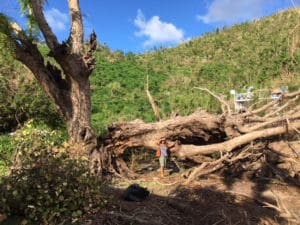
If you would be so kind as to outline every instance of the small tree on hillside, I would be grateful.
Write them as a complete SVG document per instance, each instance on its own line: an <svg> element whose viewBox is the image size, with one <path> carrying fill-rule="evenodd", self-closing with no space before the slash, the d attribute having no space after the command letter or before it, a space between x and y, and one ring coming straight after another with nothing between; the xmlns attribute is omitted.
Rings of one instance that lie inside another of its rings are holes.
<svg viewBox="0 0 300 225"><path fill-rule="evenodd" d="M66 122L68 130L70 142L74 144L84 144L88 146L87 150L95 146L96 140L90 121L91 108L90 89L89 77L95 66L95 61L92 54L96 47L96 36L93 32L90 37L89 49L85 49L83 38L83 29L82 16L79 4L79 0L68 0L71 22L70 34L67 41L60 43L47 22L43 10L43 0L22 0L20 2L29 19L29 32L27 32L14 22L10 21L4 14L0 14L1 18L0 32L6 36L6 42L10 43L10 48L13 52L15 58L29 68L39 83L54 102L58 112L63 116ZM50 62L47 58L42 55L32 34L35 29L40 30L50 51L47 55L54 59L56 64Z"/></svg>

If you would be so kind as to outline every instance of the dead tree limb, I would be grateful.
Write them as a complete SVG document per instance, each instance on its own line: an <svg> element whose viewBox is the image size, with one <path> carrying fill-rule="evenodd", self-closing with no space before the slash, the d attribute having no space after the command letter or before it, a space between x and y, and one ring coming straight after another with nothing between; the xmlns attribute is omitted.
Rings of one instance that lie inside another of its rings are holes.
<svg viewBox="0 0 300 225"><path fill-rule="evenodd" d="M157 121L161 121L161 116L160 118L159 112L155 103L155 102L152 97L149 90L149 78L147 74L146 92L147 96L150 103L155 116Z"/></svg>
<svg viewBox="0 0 300 225"><path fill-rule="evenodd" d="M196 89L207 92L215 98L221 103L221 105L226 107L227 111L224 110L224 107L222 107L223 114L224 113L228 113L230 116L232 111L229 104L221 97L217 95L208 89L206 88L197 87L193 87L193 89Z"/></svg>
<svg viewBox="0 0 300 225"><path fill-rule="evenodd" d="M276 123L282 122L287 120L291 120L300 119L300 114L299 112L295 114L287 117L280 117L269 119L269 120L265 122L259 123L253 126L246 126L237 128L240 129L238 130L244 133L249 133L267 127L271 125L276 125Z"/></svg>
<svg viewBox="0 0 300 225"><path fill-rule="evenodd" d="M294 131L295 128L298 129L300 128L300 121L292 123L288 126L287 124L278 127L265 129L260 131L256 131L242 135L233 139L220 143L209 145L200 146L190 145L181 145L180 148L177 153L179 157L190 157L199 154L207 155L210 154L217 152L229 152L238 147L260 138L265 138L274 136L286 133L287 132Z"/></svg>
<svg viewBox="0 0 300 225"><path fill-rule="evenodd" d="M187 184L191 182L197 177L207 175L216 171L219 170L225 166L225 162L232 164L240 160L245 159L250 156L253 156L253 153L249 151L252 150L251 146L247 146L247 147L240 151L238 154L234 155L232 153L228 152L224 155L222 156L218 159L212 162L206 162L202 163L199 167L195 168L191 174L187 177L186 184ZM259 157L262 155L260 154L255 154L255 157Z"/></svg>
<svg viewBox="0 0 300 225"><path fill-rule="evenodd" d="M298 98L298 96L294 97L293 99L291 99L288 101L283 105L277 109L263 116L266 117L270 117L275 115L280 112L281 112L285 109L293 104Z"/></svg>
<svg viewBox="0 0 300 225"><path fill-rule="evenodd" d="M138 147L142 146L154 150L157 148L157 143L161 138L165 138L174 143L177 140L184 143L192 137L197 137L198 141L203 143L212 142L214 138L221 138L225 135L220 127L222 120L220 116L212 115L204 111L198 111L186 117L180 116L164 121L150 123L146 123L140 120L124 123L115 123L108 127L108 133L103 138L103 142L106 147L114 149L115 154L121 154L127 147ZM213 138L210 133L215 134ZM209 133L205 132L209 130Z"/></svg>
<svg viewBox="0 0 300 225"><path fill-rule="evenodd" d="M132 122L115 123L108 127L108 131L100 140L107 152L110 152L111 156L117 158L121 156L126 149L134 147L145 147L142 149L156 150L158 141L164 137L173 146L170 150L173 157L191 160L195 163L202 165L198 169L194 170L192 177L196 177L202 174L216 171L230 164L235 163L243 157L251 157L256 161L259 157L255 153L245 151L245 149L253 144L257 145L259 143L261 148L266 148L267 143L282 140L283 135L287 141L292 141L299 136L300 128L299 100L296 99L300 92L300 91L283 95L280 100L274 100L257 109L253 108L252 112L228 114L229 106L222 115L211 114L205 111L199 111L187 116L178 116L167 120L150 123L146 123L140 120L130 121ZM278 108L273 108L279 101L281 105L280 110L280 116L274 113L270 114L268 110ZM214 157L215 153L220 154L222 160L220 161ZM124 167L124 163L121 161L117 164ZM128 171L124 168L117 171ZM293 162L286 158L282 160ZM240 155L235 154L240 151ZM270 147L268 151L272 151Z"/></svg>

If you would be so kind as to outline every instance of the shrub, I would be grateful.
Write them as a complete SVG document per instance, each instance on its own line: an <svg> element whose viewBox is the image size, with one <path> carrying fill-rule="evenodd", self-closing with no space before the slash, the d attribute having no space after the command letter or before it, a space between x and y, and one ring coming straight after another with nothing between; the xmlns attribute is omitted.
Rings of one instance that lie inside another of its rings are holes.
<svg viewBox="0 0 300 225"><path fill-rule="evenodd" d="M8 215L21 216L25 217L28 222L40 224L68 224L79 220L84 214L96 212L106 204L101 191L102 182L89 173L87 158L70 158L68 152L68 144L62 144L62 147L55 147L56 133L34 129L29 123L26 128L17 132L15 138L18 145L18 152L15 158L14 167L8 176L0 178L0 212Z"/></svg>
<svg viewBox="0 0 300 225"><path fill-rule="evenodd" d="M0 177L1 175L6 173L8 169L7 169L10 164L14 149L15 146L13 142L13 137L10 135L0 135Z"/></svg>

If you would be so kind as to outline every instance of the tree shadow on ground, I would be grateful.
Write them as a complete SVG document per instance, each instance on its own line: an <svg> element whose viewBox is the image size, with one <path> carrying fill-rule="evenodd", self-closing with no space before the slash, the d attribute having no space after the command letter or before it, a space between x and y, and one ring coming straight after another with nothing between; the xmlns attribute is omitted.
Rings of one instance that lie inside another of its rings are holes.
<svg viewBox="0 0 300 225"><path fill-rule="evenodd" d="M122 190L115 190L110 194L119 193L115 198L112 206L104 215L94 218L92 224L160 224L178 224L182 225L189 224L206 224L210 225L215 224L244 224L248 225L261 224L297 224L297 215L291 220L283 215L277 200L270 187L276 185L284 187L285 185L299 189L299 180L295 177L288 176L288 171L267 160L259 162L259 167L254 170L244 170L245 162L241 161L232 165L225 166L223 170L217 172L225 186L222 191L219 186L212 185L208 186L201 185L195 184L178 186L167 196L163 196L152 194L145 202L129 202L123 201L121 196ZM138 174L143 175L156 171L158 167L158 162L151 162L140 170ZM244 194L242 189L237 189L240 181L247 181L251 182L251 194ZM180 173L180 168L173 162L169 160L168 167L172 170L171 173ZM200 178L201 179L211 178L209 174ZM172 188L166 185L166 189ZM234 191L238 190L238 193Z"/></svg>
<svg viewBox="0 0 300 225"><path fill-rule="evenodd" d="M282 189L278 194L282 193L282 190L294 190L298 193L292 193L295 195L300 195L300 181L298 176L291 176L288 169L281 168L277 165L279 165L278 160L268 160L267 154L266 157L261 157L263 158L256 163L259 165L255 170L243 170L243 162L237 163L222 170L219 174L222 178L222 182L226 186L228 190L232 190L236 183L243 180L249 181L253 184L251 188L251 198L263 207L265 208L267 207L276 209L281 216L285 214L285 218L288 219L289 224L299 224L298 219L299 222L300 216L299 212L300 208L300 205L291 207L293 209L289 209L283 204L280 196L273 191L277 189ZM281 197L285 198L292 195L288 193ZM281 219L281 223L286 222L287 221Z"/></svg>
<svg viewBox="0 0 300 225"><path fill-rule="evenodd" d="M128 224L141 225L147 224L156 225L204 225L221 224L225 225L236 224L246 225L269 224L285 224L288 222L279 216L275 209L266 208L258 202L250 198L243 196L238 196L222 191L218 191L216 187L212 186L203 188L198 186L179 186L167 196L161 196L152 194L145 200L141 202L132 202L124 201L122 194L125 190L110 188L108 195L113 194L112 203L107 211L100 215L95 215L89 218L90 224L107 224L130 225Z"/></svg>

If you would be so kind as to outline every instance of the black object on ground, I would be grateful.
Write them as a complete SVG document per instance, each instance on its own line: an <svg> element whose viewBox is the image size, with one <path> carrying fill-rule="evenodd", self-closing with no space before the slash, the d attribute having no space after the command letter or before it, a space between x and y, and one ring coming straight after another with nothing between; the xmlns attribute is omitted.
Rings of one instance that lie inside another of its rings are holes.
<svg viewBox="0 0 300 225"><path fill-rule="evenodd" d="M140 202L144 200L148 197L149 193L149 192L146 188L142 187L137 184L131 184L124 192L124 200L129 201L131 201Z"/></svg>

